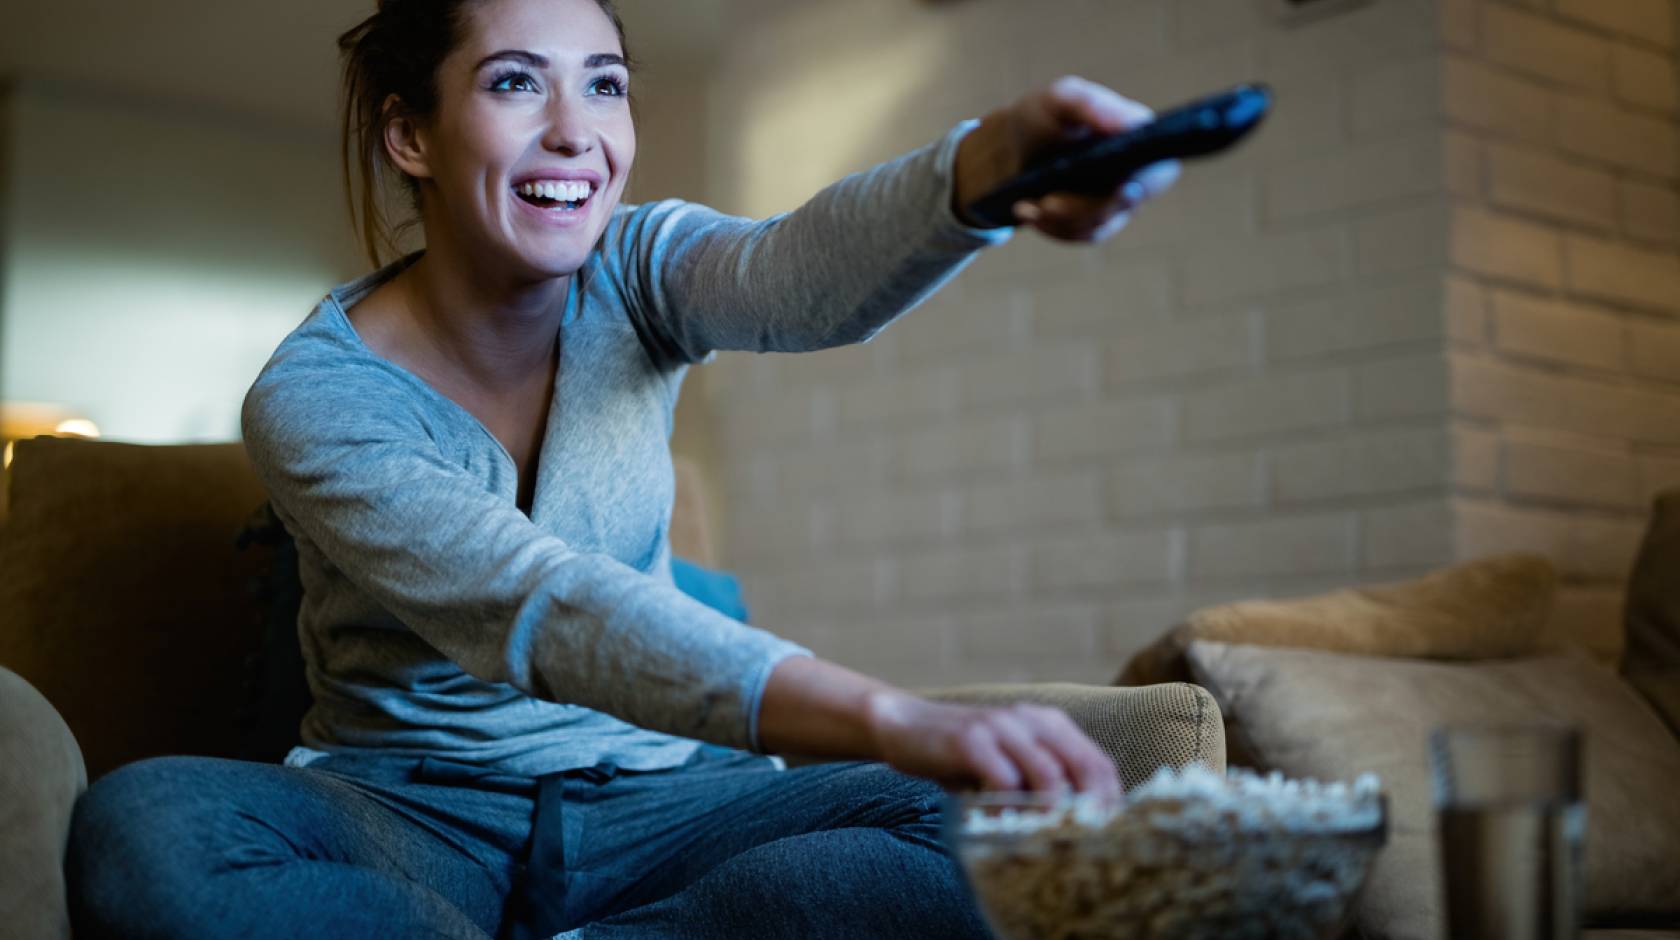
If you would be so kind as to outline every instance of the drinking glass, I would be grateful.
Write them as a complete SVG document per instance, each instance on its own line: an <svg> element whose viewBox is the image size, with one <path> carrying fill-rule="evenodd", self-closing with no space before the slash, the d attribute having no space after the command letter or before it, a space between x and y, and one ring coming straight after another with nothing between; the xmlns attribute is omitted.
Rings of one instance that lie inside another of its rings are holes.
<svg viewBox="0 0 1680 940"><path fill-rule="evenodd" d="M1575 728L1556 726L1439 728L1430 738L1431 759L1449 939L1456 940L1571 940L1578 937L1585 816L1581 782L1581 734Z"/></svg>

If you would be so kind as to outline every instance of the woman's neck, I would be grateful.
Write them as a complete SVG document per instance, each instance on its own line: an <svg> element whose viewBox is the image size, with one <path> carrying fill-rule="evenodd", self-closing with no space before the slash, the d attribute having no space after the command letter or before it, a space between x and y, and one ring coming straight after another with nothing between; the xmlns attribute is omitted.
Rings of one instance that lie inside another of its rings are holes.
<svg viewBox="0 0 1680 940"><path fill-rule="evenodd" d="M571 275L523 284L488 277L462 253L429 247L415 263L398 276L403 306L427 351L458 368L466 379L489 394L513 393L525 388L532 378L551 369L556 340Z"/></svg>

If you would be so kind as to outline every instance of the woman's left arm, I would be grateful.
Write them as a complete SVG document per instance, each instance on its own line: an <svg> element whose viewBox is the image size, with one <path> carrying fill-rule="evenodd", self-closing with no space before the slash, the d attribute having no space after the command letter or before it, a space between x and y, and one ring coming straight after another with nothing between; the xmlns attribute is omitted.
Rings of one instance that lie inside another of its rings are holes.
<svg viewBox="0 0 1680 940"><path fill-rule="evenodd" d="M892 320L918 305L970 262L979 249L1009 240L1015 228L982 228L961 216L961 209L1046 152L1091 133L1114 133L1150 119L1152 111L1100 85L1069 76L990 113L980 122L966 121L932 144L829 185L796 210L759 221L728 215L698 204L675 200L628 208L615 216L604 237L603 261L622 290L643 340L673 362L699 362L715 350L806 351L869 340ZM1123 228L1133 207L1170 187L1178 173L1177 163L1160 163L1140 174L1141 189L1095 197L1058 193L1018 206L1017 220L1054 239L1083 242L1103 241Z"/></svg>

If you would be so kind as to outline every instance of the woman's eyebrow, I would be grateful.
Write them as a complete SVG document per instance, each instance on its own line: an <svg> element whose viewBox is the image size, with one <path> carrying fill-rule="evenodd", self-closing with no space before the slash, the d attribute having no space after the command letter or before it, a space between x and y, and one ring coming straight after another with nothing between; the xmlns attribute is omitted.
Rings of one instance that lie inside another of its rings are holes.
<svg viewBox="0 0 1680 940"><path fill-rule="evenodd" d="M551 61L545 56L525 50L513 49L504 49L488 55L475 66L475 72L491 62L500 59L512 59L538 69L546 69ZM588 69L609 65L627 66L625 59L620 55L612 53L595 53L585 59L584 68Z"/></svg>

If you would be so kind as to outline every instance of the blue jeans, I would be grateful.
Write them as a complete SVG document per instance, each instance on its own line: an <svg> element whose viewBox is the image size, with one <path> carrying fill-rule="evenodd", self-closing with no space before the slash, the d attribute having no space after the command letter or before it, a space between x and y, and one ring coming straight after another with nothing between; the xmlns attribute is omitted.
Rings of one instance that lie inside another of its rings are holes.
<svg viewBox="0 0 1680 940"><path fill-rule="evenodd" d="M606 765L537 778L518 777L439 759L331 755L302 768L204 757L155 757L123 766L96 781L75 806L66 865L72 923L78 940L165 938L426 938L523 940L557 934L585 940L655 937L726 938L985 938L989 936L940 834L941 788L873 762L825 764L780 771L764 757L707 745L681 768L637 773Z"/></svg>

